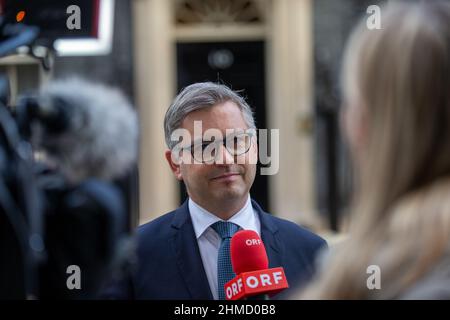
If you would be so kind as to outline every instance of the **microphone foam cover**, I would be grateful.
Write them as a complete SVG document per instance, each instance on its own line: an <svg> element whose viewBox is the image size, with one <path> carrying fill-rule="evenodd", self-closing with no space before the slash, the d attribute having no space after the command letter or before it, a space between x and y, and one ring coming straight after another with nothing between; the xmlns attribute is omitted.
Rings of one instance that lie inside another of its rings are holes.
<svg viewBox="0 0 450 320"><path fill-rule="evenodd" d="M268 259L265 247L257 232L251 230L240 230L234 234L231 240L230 249L232 266L235 273L238 275L244 272L247 272L259 270L268 269Z"/></svg>

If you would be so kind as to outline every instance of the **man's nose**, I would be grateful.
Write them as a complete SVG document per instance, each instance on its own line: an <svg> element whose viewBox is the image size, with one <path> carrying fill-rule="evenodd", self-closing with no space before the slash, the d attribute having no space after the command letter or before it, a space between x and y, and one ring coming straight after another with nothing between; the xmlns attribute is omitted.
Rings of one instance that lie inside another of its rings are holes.
<svg viewBox="0 0 450 320"><path fill-rule="evenodd" d="M216 164L233 164L234 162L234 157L222 143L219 147L218 153L218 157L216 157Z"/></svg>

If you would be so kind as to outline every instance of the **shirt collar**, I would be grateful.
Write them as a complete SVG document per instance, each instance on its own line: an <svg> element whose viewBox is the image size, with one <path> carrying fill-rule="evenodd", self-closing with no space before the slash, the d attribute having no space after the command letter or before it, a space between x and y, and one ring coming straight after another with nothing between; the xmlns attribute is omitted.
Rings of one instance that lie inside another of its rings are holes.
<svg viewBox="0 0 450 320"><path fill-rule="evenodd" d="M201 207L190 198L189 198L188 202L188 206L197 240L206 230L209 227L214 223L223 220ZM236 224L240 227L245 230L253 230L259 233L255 224L255 213L252 206L250 197L249 195L245 204L242 209L241 209L227 221L232 222Z"/></svg>

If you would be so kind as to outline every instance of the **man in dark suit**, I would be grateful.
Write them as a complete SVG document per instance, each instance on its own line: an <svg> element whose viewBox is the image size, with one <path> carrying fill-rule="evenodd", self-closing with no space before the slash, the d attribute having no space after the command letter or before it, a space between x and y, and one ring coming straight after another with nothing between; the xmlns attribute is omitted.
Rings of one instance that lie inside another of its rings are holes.
<svg viewBox="0 0 450 320"><path fill-rule="evenodd" d="M165 156L176 178L185 184L189 198L180 208L138 228L137 269L125 280L119 281L105 291L104 297L130 299L224 299L223 285L234 276L229 255L230 238L238 229L254 230L261 236L269 257L269 267L283 267L291 288L305 283L313 275L316 253L327 244L323 239L291 222L277 218L263 211L259 205L250 198L249 192L255 178L258 148L252 111L244 99L224 85L209 83L197 83L186 88L177 96L167 112L164 120L165 136L168 147Z"/></svg>

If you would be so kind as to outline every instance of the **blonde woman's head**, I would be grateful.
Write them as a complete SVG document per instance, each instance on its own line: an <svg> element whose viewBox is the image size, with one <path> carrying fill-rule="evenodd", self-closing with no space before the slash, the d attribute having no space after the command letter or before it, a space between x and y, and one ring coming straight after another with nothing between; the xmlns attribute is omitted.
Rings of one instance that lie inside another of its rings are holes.
<svg viewBox="0 0 450 320"><path fill-rule="evenodd" d="M450 182L446 179L450 174L450 1L424 1L419 3L405 2L393 2L382 10L381 17L382 30L368 30L364 20L354 31L347 47L342 76L344 101L343 114L343 128L349 142L356 173L354 204L349 239L330 256L329 263L319 277L304 293L305 298L339 298L396 297L424 275L445 253L450 241ZM375 263L381 268L382 280L382 291L370 291L367 287L367 267Z"/></svg>
<svg viewBox="0 0 450 320"><path fill-rule="evenodd" d="M380 207L374 210L383 211L403 195L426 185L438 178L450 174L450 2L426 1L418 4L395 3L387 7L382 13L382 30L368 30L363 22L354 33L347 49L343 72L344 100L344 127L351 147L359 181L357 186Z"/></svg>

